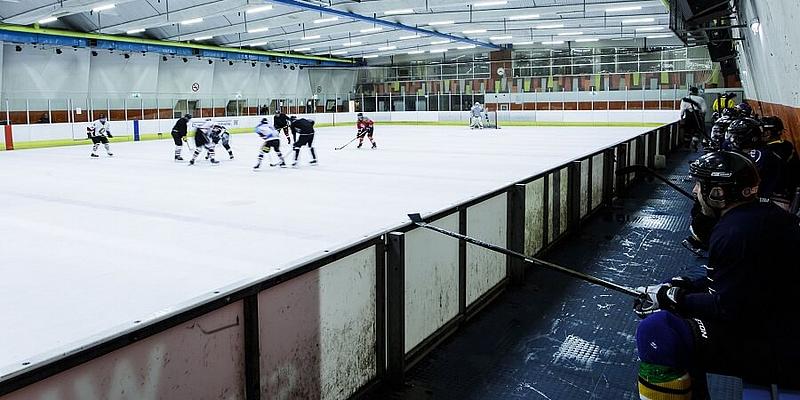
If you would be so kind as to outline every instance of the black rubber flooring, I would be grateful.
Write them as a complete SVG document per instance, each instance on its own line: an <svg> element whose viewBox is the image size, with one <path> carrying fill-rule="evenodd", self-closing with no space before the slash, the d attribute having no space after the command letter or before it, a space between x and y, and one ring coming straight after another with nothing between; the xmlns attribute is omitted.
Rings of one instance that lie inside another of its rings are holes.
<svg viewBox="0 0 800 400"><path fill-rule="evenodd" d="M384 399L543 399L547 400L596 399L638 399L636 388L637 357L634 339L638 319L632 311L632 299L624 295L546 270L534 268L529 270L524 285L511 288L409 371L405 387L375 396ZM704 259L698 258L679 244L687 234L691 201L660 181L644 181L633 187L621 202L591 218L581 230L544 256L547 260L631 287L654 283L674 276L702 274ZM666 169L660 172L673 182L690 191L692 184L687 165L698 153L677 152L671 156ZM713 399L740 399L740 383L732 377L710 377Z"/></svg>

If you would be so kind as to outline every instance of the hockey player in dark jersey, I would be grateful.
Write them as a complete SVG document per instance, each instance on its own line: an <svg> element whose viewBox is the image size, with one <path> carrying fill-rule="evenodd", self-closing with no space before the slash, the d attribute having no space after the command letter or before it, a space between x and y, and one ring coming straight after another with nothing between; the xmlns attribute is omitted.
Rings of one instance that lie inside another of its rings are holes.
<svg viewBox="0 0 800 400"><path fill-rule="evenodd" d="M189 161L189 165L194 165L196 159L203 150L204 148L208 154L211 164L219 164L219 161L215 160L214 145L210 137L211 131L214 124L210 119L207 119L204 124L196 128L194 138L196 146L191 160Z"/></svg>
<svg viewBox="0 0 800 400"><path fill-rule="evenodd" d="M287 139L287 143L291 143L289 132L290 130L289 125L290 121L287 115L279 109L275 109L275 114L273 120L273 126L278 132L283 131ZM294 136L294 141L298 140Z"/></svg>
<svg viewBox="0 0 800 400"><path fill-rule="evenodd" d="M270 163L270 166L276 166L284 167L286 166L284 158L280 150L280 140L279 133L269 122L268 118L263 118L258 126L256 126L255 131L264 142L261 147L258 157L257 163L253 169L257 171L261 168L262 163L265 156L268 156L271 150L274 150L280 161L279 163L275 164Z"/></svg>
<svg viewBox="0 0 800 400"><path fill-rule="evenodd" d="M291 116L289 121L289 125L296 138L293 146L294 154L294 160L291 166L297 166L299 161L300 148L305 145L309 148L312 158L312 160L308 163L312 165L317 165L317 159L315 151L313 147L314 132L314 122L313 120Z"/></svg>
<svg viewBox="0 0 800 400"><path fill-rule="evenodd" d="M111 133L110 124L104 114L101 114L98 119L91 126L87 128L87 136L92 140L93 144L92 151L89 157L98 158L97 151L101 143L106 150L108 156L114 156L110 149L108 138L113 138Z"/></svg>
<svg viewBox="0 0 800 400"><path fill-rule="evenodd" d="M754 163L746 156L738 152L720 151L705 154L690 165L690 173L696 181L693 191L701 205L703 214L720 219L711 233L708 264L705 277L695 280L679 277L662 284L638 288L644 295L634 303L634 310L642 319L635 334L640 362L639 371L639 393L641 399L709 399L704 374L714 373L741 377L754 384L777 384L787 388L797 388L800 384L800 347L793 344L800 335L800 319L795 317L795 287L800 277L794 252L800 245L800 227L797 218L773 204L758 201L759 175Z"/></svg>
<svg viewBox="0 0 800 400"><path fill-rule="evenodd" d="M362 148L363 142L365 136L369 139L372 144L372 149L377 149L377 144L373 138L374 130L374 122L370 119L364 116L363 113L357 113L357 135L359 139L359 143L357 148Z"/></svg>
<svg viewBox="0 0 800 400"><path fill-rule="evenodd" d="M800 159L793 143L781 138L784 127L782 120L776 116L768 116L761 119L763 131L767 149L778 159L782 167L784 184L787 189L788 200L795 203L800 183Z"/></svg>
<svg viewBox="0 0 800 400"><path fill-rule="evenodd" d="M181 155L183 144L187 139L188 122L191 120L192 116L191 114L186 114L181 118L179 118L172 129L171 134L174 141L175 147L174 157L175 161L184 161Z"/></svg>
<svg viewBox="0 0 800 400"><path fill-rule="evenodd" d="M210 131L210 138L214 147L221 142L224 147L228 153L231 160L234 159L234 155L230 145L230 135L227 130L224 126L215 124L212 127ZM210 154L206 154L206 159L210 159Z"/></svg>

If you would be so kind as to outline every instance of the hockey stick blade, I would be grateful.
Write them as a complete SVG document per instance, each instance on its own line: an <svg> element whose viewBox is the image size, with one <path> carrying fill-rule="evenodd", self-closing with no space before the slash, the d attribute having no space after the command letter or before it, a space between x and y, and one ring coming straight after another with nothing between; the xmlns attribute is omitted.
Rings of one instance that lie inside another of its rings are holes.
<svg viewBox="0 0 800 400"><path fill-rule="evenodd" d="M694 195L672 182L667 178L648 167L643 165L629 165L616 170L616 175L623 175L638 172L643 172L647 173L660 180L677 191L691 200L695 200Z"/></svg>
<svg viewBox="0 0 800 400"><path fill-rule="evenodd" d="M636 298L642 298L643 294L631 288L608 281L586 274L540 259L527 256L521 253L488 243L479 240L469 236L450 231L425 223L419 213L407 214L411 221L419 227L431 230L458 239L463 240L469 243L510 256L519 258L526 262L560 272L578 279L604 287Z"/></svg>

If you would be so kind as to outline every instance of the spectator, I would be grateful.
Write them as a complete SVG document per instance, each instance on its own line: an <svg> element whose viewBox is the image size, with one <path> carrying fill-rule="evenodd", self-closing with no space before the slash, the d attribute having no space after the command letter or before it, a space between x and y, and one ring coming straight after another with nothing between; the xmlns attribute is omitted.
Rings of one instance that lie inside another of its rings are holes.
<svg viewBox="0 0 800 400"><path fill-rule="evenodd" d="M50 120L47 113L42 113L37 123L50 123Z"/></svg>

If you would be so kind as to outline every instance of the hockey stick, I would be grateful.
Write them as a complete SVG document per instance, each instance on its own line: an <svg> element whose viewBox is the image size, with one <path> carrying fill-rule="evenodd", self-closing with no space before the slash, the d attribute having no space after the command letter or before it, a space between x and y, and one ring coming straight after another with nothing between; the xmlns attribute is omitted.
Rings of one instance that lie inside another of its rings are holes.
<svg viewBox="0 0 800 400"><path fill-rule="evenodd" d="M631 173L640 172L645 172L650 174L654 177L660 180L668 185L691 200L695 200L695 197L689 192L675 184L671 182L665 177L659 174L650 168L646 166L642 165L631 165L618 169L616 172L617 175L623 175Z"/></svg>
<svg viewBox="0 0 800 400"><path fill-rule="evenodd" d="M342 146L340 147L336 147L335 150L340 150L344 148L354 141L364 136L362 135L357 135L356 137L352 139Z"/></svg>
<svg viewBox="0 0 800 400"><path fill-rule="evenodd" d="M474 238L437 227L424 222L419 213L409 214L408 215L412 222L420 227L432 230L473 244L485 248L513 257L519 258L528 263L544 267L570 276L591 283L631 296L637 298L642 298L643 294L631 288L608 281L589 275L552 263L525 255L502 247L487 243Z"/></svg>

